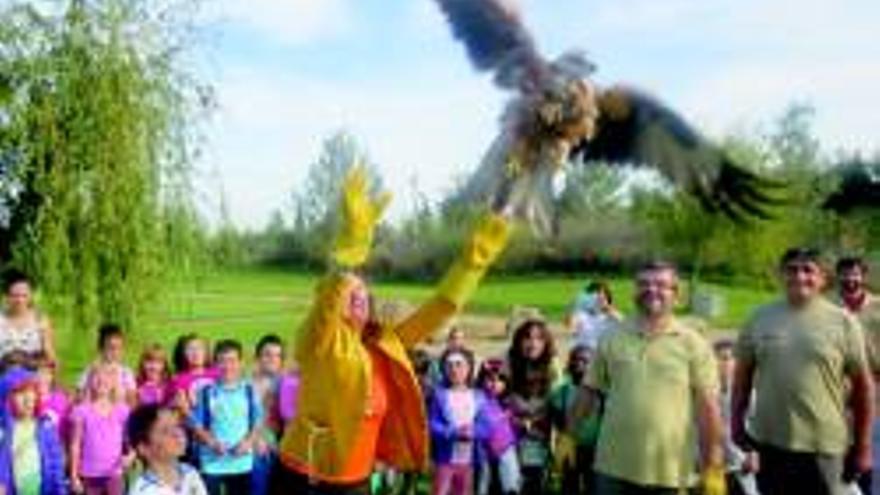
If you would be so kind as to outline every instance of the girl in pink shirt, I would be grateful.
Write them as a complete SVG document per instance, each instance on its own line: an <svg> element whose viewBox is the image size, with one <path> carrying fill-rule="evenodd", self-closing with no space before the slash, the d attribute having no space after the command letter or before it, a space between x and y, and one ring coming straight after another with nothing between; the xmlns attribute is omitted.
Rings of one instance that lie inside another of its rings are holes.
<svg viewBox="0 0 880 495"><path fill-rule="evenodd" d="M137 384L137 397L139 405L155 404L164 405L169 400L169 376L170 372L166 351L158 344L152 344L143 349L138 367Z"/></svg>
<svg viewBox="0 0 880 495"><path fill-rule="evenodd" d="M207 341L192 333L180 337L176 343L173 353L173 361L176 373L171 380L168 393L173 406L181 418L189 418L195 407L201 389L207 385L215 383L219 375L215 367L208 366L210 351ZM199 458L193 431L187 426L186 432L188 437L187 448L184 461L192 465L198 465Z"/></svg>
<svg viewBox="0 0 880 495"><path fill-rule="evenodd" d="M184 417L188 417L194 407L201 388L216 381L218 374L216 370L208 365L209 350L207 342L195 334L189 334L181 337L176 343L173 357L176 373L171 380L169 394L175 406Z"/></svg>
<svg viewBox="0 0 880 495"><path fill-rule="evenodd" d="M71 417L71 447L70 471L71 488L74 492L89 495L122 495L124 488L123 473L133 460L131 453L125 454L123 444L125 426L129 413L129 406L118 397L117 372L108 366L98 365L90 372L85 400L74 408Z"/></svg>

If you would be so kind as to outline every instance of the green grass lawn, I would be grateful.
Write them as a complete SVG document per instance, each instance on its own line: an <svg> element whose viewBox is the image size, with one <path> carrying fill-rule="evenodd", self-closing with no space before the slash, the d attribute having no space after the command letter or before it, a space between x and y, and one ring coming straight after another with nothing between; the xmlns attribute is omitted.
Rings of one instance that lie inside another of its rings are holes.
<svg viewBox="0 0 880 495"><path fill-rule="evenodd" d="M135 363L141 342L159 342L170 347L180 334L196 332L213 340L228 337L239 339L249 350L261 335L272 332L286 338L293 335L308 310L312 288L316 280L315 275L277 270L252 269L217 273L205 277L195 286L173 291L166 304L150 316L144 327L134 332L140 342L130 342L128 361ZM514 305L536 306L553 321L560 321L576 292L592 277L585 273L570 276L494 277L486 281L465 311L476 314L505 317ZM722 296L727 310L712 322L713 326L726 329L736 329L755 306L768 301L774 294L757 289L706 284L702 287ZM94 354L94 338L65 330L63 321L56 321L64 382L68 382ZM404 300L416 304L430 296L433 286L414 283L376 283L373 290L381 297ZM609 278L609 282L619 307L625 312L632 311L632 283L629 279Z"/></svg>

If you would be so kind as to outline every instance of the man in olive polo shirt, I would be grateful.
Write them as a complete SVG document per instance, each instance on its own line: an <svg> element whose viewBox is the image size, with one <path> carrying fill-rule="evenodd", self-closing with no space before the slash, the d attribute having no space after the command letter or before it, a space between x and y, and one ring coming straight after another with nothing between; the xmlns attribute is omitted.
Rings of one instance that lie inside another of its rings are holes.
<svg viewBox="0 0 880 495"><path fill-rule="evenodd" d="M859 323L849 314L822 296L826 281L826 273L820 253L810 249L796 248L785 252L779 265L785 284L785 297L756 311L739 336L733 389L731 430L735 440L744 449L757 449L760 457L760 469L757 476L761 494L778 495L837 495L845 492L844 479L851 480L871 466L871 423L873 415L873 384L865 356L863 336ZM754 393L754 411L746 430L746 415Z"/></svg>
<svg viewBox="0 0 880 495"><path fill-rule="evenodd" d="M867 358L874 376L875 390L875 415L872 447L874 458L872 471L877 471L880 463L880 430L877 417L878 411L876 401L878 397L876 389L880 372L880 297L869 292L867 287L868 265L861 257L845 257L838 260L836 267L838 298L838 304L857 318L862 326L866 343ZM865 494L875 494L880 495L880 472L876 473L869 472L859 478L859 484Z"/></svg>
<svg viewBox="0 0 880 495"><path fill-rule="evenodd" d="M699 333L674 317L673 310L678 298L679 282L675 267L662 261L645 265L637 274L635 300L639 313L601 339L591 368L588 384L606 397L605 410L596 454L595 469L598 474L595 494L601 495L677 495L684 489L697 485L697 445L702 445L700 460L703 471L704 494L717 495L725 493L722 441L723 425L719 408L717 367L711 346Z"/></svg>

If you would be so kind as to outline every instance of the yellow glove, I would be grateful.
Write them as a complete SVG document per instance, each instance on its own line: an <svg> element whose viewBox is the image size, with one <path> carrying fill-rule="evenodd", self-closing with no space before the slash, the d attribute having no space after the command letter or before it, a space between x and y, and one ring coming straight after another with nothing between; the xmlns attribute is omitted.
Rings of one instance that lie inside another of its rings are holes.
<svg viewBox="0 0 880 495"><path fill-rule="evenodd" d="M574 439L571 435L564 433L560 433L556 438L554 456L554 463L557 471L563 472L561 471L569 466L576 466L577 458L577 447Z"/></svg>
<svg viewBox="0 0 880 495"><path fill-rule="evenodd" d="M347 173L342 186L342 211L343 215L342 224L336 236L332 253L333 260L339 265L350 268L362 265L366 260L372 244L375 226L391 199L390 193L385 192L375 198L371 198L367 190L367 171L362 165L358 164Z"/></svg>
<svg viewBox="0 0 880 495"><path fill-rule="evenodd" d="M471 236L461 254L438 287L438 293L443 297L460 308L476 289L488 266L492 264L506 245L511 229L510 223L501 216L496 214L489 214L484 216Z"/></svg>
<svg viewBox="0 0 880 495"><path fill-rule="evenodd" d="M496 214L489 214L483 217L467 243L460 259L469 267L483 269L492 264L506 245L510 231L510 223L501 216Z"/></svg>
<svg viewBox="0 0 880 495"><path fill-rule="evenodd" d="M704 469L702 475L701 483L702 485L703 495L726 495L727 493L725 470L722 466L712 466Z"/></svg>

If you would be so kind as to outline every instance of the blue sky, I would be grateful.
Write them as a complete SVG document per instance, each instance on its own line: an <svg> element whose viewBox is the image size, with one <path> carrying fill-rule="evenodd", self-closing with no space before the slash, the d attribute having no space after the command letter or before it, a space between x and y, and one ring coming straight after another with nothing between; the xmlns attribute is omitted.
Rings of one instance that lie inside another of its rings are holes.
<svg viewBox="0 0 880 495"><path fill-rule="evenodd" d="M453 41L433 0L216 0L208 13L211 29L205 77L216 85L220 107L209 126L199 181L206 210L216 209L220 189L225 192L232 220L240 226L260 228L274 209L291 209L290 192L302 188L309 165L319 154L322 140L339 128L352 132L382 172L388 187L396 193L392 213L399 216L413 206L415 189L436 200L474 167L496 131L495 123L506 96L468 66L462 47ZM816 131L830 151L841 148L880 152L880 106L874 96L880 85L880 38L876 34L880 3L875 0L577 0L517 0L544 53L551 56L573 47L583 48L598 65L598 83L624 82L654 93L686 115L712 137L731 132L754 132L772 121L792 101L808 101L816 107Z"/></svg>

